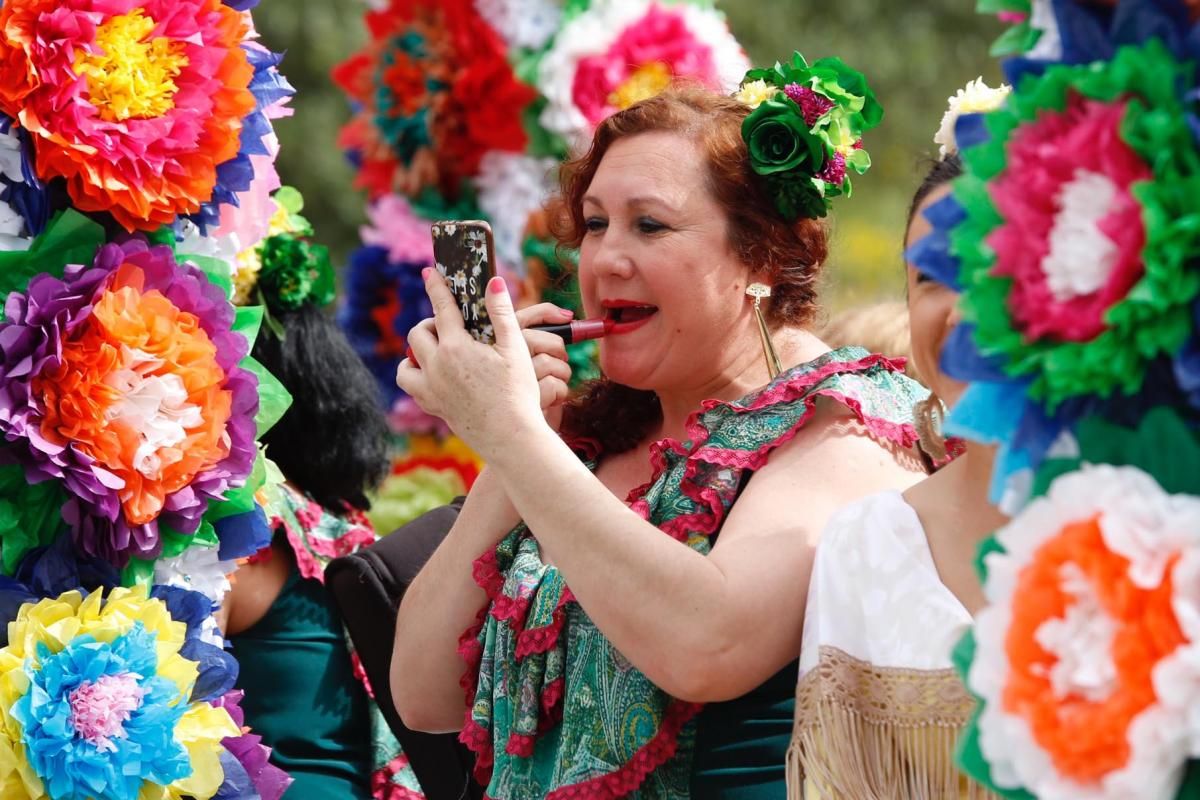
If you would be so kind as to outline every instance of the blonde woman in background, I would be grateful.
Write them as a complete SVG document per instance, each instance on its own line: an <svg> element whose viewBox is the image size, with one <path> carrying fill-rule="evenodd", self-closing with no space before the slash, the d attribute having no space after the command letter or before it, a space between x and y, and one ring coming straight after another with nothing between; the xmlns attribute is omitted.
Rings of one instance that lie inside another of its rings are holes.
<svg viewBox="0 0 1200 800"><path fill-rule="evenodd" d="M909 377L919 380L912 358L909 328L909 313L906 303L899 301L887 301L849 309L830 320L821 334L821 338L833 348L860 346L873 353L878 353L893 359L904 358L906 362L905 372Z"/></svg>

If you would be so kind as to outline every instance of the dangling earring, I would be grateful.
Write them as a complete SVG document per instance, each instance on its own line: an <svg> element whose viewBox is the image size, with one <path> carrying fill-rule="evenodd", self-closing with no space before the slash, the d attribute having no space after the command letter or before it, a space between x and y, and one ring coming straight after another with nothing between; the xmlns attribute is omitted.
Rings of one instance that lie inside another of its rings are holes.
<svg viewBox="0 0 1200 800"><path fill-rule="evenodd" d="M782 370L781 361L774 347L762 308L762 299L771 297L772 291L770 286L760 283L752 283L746 289L746 294L754 298L754 310L757 320L769 378L774 379Z"/></svg>
<svg viewBox="0 0 1200 800"><path fill-rule="evenodd" d="M914 424L918 435L920 448L931 460L934 465L939 465L947 459L946 444L942 428L945 411L944 405L936 394L931 393L923 400L918 402L913 408Z"/></svg>

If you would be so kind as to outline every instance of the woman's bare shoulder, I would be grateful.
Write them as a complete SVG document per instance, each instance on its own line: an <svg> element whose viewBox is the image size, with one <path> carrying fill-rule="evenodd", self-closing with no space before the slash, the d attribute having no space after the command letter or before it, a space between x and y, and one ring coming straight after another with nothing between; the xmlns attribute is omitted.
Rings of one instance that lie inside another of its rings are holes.
<svg viewBox="0 0 1200 800"><path fill-rule="evenodd" d="M882 439L858 419L852 410L836 401L820 400L813 414L792 438L775 449L767 463L752 478L731 513L726 528L803 528L807 539L814 542L830 516L845 505L868 495L891 490L901 491L927 477L920 461L913 451Z"/></svg>

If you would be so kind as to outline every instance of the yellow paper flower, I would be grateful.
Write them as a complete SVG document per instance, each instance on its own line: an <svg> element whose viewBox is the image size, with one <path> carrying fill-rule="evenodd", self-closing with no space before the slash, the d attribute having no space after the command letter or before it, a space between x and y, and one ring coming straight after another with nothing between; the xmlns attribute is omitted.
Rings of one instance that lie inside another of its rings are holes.
<svg viewBox="0 0 1200 800"><path fill-rule="evenodd" d="M735 96L738 101L747 105L752 109L756 108L763 102L770 99L777 91L775 86L767 84L765 80L759 80L745 82Z"/></svg>
<svg viewBox="0 0 1200 800"><path fill-rule="evenodd" d="M191 699L199 672L197 663L180 654L188 635L188 624L173 618L166 604L140 588L114 588L106 599L101 589L84 596L76 591L22 606L15 621L9 624L9 646L0 649L0 793L7 800L45 800L56 797L101 795L132 800L131 788L137 791L137 800L207 800L218 792L225 778L220 762L223 739L241 734L226 708ZM130 787L129 777L138 776L141 786ZM96 779L108 787L95 788Z"/></svg>
<svg viewBox="0 0 1200 800"><path fill-rule="evenodd" d="M934 137L934 142L940 145L939 157L945 158L958 152L955 136L955 127L958 119L961 115L990 112L1002 106L1011 91L1011 87L1003 84L995 89L987 86L980 77L970 82L953 96L948 99L948 108Z"/></svg>

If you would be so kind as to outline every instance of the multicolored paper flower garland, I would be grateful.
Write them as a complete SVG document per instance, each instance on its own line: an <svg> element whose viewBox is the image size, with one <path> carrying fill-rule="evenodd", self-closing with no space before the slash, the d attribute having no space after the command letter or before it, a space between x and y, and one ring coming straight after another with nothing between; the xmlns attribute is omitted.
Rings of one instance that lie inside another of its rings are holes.
<svg viewBox="0 0 1200 800"><path fill-rule="evenodd" d="M0 621L0 789L4 797L127 800L150 797L278 800L288 783L256 736L244 732L233 686L239 665L227 654L214 616L238 561L270 542L271 531L257 496L269 473L256 439L279 418L289 401L286 391L248 355L264 315L261 307L234 308L232 248L253 247L267 230L255 194L278 179L272 166L277 147L270 120L284 115L292 89L277 71L279 57L257 44L247 4L214 0L81 2L7 1L0 8L0 291L6 301L0 334Z"/></svg>
<svg viewBox="0 0 1200 800"><path fill-rule="evenodd" d="M1022 12L999 47L1013 54L1004 67L1015 88L999 111L959 117L954 135L966 174L926 213L935 231L908 254L921 271L962 291L963 322L942 349L943 370L970 383L947 420L947 432L998 445L991 496L1013 517L980 551L987 604L955 658L981 707L960 749L960 763L969 774L1006 798L1173 798L1194 796L1200 786L1199 631L1200 407L1195 402L1200 285L1200 219L1193 208L1200 162L1194 110L1198 56L1194 7L1186 2L1048 0L986 2L980 11Z"/></svg>

